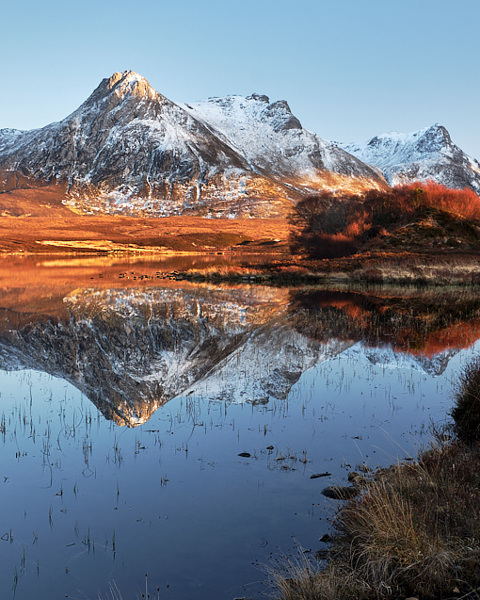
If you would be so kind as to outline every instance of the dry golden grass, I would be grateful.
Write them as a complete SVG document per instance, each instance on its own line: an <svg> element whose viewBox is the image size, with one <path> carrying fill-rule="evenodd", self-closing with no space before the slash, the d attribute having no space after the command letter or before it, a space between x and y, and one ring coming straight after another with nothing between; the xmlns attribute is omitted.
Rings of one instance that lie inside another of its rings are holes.
<svg viewBox="0 0 480 600"><path fill-rule="evenodd" d="M50 216L0 217L0 252L63 253L151 252L166 253L178 252L199 253L222 251L233 249L243 252L284 251L288 235L288 223L281 219L210 219L194 217L140 218L113 216L79 216L61 207L52 210Z"/></svg>
<svg viewBox="0 0 480 600"><path fill-rule="evenodd" d="M456 441L434 443L430 449L421 454L417 463L403 463L381 471L367 484L360 497L350 501L340 509L335 521L337 533L331 553L332 558L324 570L316 570L309 564L290 562L274 579L281 600L377 600L383 598L403 599L410 596L440 599L463 594L468 598L478 597L470 594L480 584L480 520L478 513L480 498L480 450L478 446L466 446Z"/></svg>
<svg viewBox="0 0 480 600"><path fill-rule="evenodd" d="M340 565L337 569L325 569L320 578L318 574L319 565L309 560L300 550L297 558L281 558L278 565L271 569L267 569L267 573L278 596L282 600L340 600L344 598L356 598L361 599L365 597L365 591L350 570L341 571Z"/></svg>
<svg viewBox="0 0 480 600"><path fill-rule="evenodd" d="M151 218L143 216L131 217L115 215L105 215L95 216L80 214L64 204L66 197L66 188L64 184L39 186L38 182L32 182L18 174L17 182L11 173L1 186L0 195L0 252L62 253L156 252L160 253L177 252L200 253L222 251L233 248L246 252L256 249L263 252L265 243L269 251L286 249L289 227L285 218L230 219L187 216L159 218ZM15 189L17 185L23 189Z"/></svg>

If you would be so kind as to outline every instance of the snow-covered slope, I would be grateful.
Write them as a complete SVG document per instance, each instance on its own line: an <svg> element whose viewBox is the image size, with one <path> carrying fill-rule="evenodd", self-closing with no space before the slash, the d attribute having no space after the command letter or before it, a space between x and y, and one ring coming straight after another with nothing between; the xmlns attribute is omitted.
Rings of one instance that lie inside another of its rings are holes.
<svg viewBox="0 0 480 600"><path fill-rule="evenodd" d="M64 120L33 131L0 130L0 191L10 191L22 186L51 185L64 186L66 204L82 211L156 215L199 214L214 216L284 216L303 193L325 187L330 189L349 188L358 190L385 185L383 179L369 167L303 130L284 101L270 105L262 99L245 101L244 116L240 109L230 116L229 131L221 131L194 109L175 104L154 90L144 78L130 70L103 80L90 97L73 113ZM257 132L259 152L251 153L248 145L234 135L248 122L251 131L258 116L260 128ZM265 107L265 114L255 114L256 106Z"/></svg>
<svg viewBox="0 0 480 600"><path fill-rule="evenodd" d="M0 152L1 152L13 144L13 143L23 132L20 130L9 128L0 129Z"/></svg>
<svg viewBox="0 0 480 600"><path fill-rule="evenodd" d="M376 179L377 174L373 170L330 142L321 139L313 133L302 128L300 121L293 115L287 102L283 100L271 103L268 96L254 94L247 97L235 95L219 98L211 98L206 101L182 105L191 115L209 125L222 134L227 141L245 157L253 168L263 170L280 177L315 182L321 175L322 171L368 180Z"/></svg>
<svg viewBox="0 0 480 600"><path fill-rule="evenodd" d="M468 187L480 194L480 163L466 154L457 146L453 143L447 130L442 126L438 124L409 134L395 133L381 134L364 143L354 143L342 145L344 149L361 160L379 168L390 185L396 185L418 181L432 180L448 187L461 189Z"/></svg>

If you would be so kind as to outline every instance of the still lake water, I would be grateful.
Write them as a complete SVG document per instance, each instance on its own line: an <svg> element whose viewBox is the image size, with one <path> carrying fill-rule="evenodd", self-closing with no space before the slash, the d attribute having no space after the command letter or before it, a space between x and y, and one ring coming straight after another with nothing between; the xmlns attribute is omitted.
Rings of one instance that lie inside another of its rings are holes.
<svg viewBox="0 0 480 600"><path fill-rule="evenodd" d="M348 473L364 463L374 468L413 455L429 440L429 424L444 421L451 406L452 383L462 366L480 351L480 302L475 294L456 292L442 294L415 290L338 291L189 284L161 279L164 266L156 263L18 262L12 272L0 265L0 597L37 600L110 598L109 585L117 585L124 600L141 597L147 572L150 595L169 600L264 598L270 591L264 568L277 556L294 552L297 545L312 552L325 547L318 539L328 531L338 503L320 495L325 485L346 483ZM311 474L326 472L329 476L311 480Z"/></svg>

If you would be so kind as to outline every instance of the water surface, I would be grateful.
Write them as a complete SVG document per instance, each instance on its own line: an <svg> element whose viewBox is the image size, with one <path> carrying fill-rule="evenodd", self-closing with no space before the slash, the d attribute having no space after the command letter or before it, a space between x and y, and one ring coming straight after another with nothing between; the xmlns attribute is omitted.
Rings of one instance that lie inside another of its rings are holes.
<svg viewBox="0 0 480 600"><path fill-rule="evenodd" d="M456 292L441 294L415 290L372 290L368 292L185 284L156 277L165 270L158 264L39 263L17 263L15 270L0 269L0 457L0 597L45 600L54 598L105 599L113 581L126 599L143 593L147 572L149 591L169 600L263 598L270 590L262 565L300 545L313 553L324 546L318 539L328 531L337 504L319 494L326 485L346 482L347 474L364 463L374 467L413 455L428 439L429 423L443 421L451 405L451 384L459 370L480 349L480 303L474 294ZM327 472L327 478L310 479L311 474Z"/></svg>

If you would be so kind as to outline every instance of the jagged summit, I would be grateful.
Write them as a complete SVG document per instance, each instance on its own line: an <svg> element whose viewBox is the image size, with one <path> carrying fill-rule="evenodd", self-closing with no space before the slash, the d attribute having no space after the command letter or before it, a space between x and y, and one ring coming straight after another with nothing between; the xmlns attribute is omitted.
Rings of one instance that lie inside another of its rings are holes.
<svg viewBox="0 0 480 600"><path fill-rule="evenodd" d="M110 78L105 78L102 81L86 102L92 99L97 100L107 96L112 93L121 98L131 95L153 99L158 97L163 98L157 91L153 89L149 83L145 78L131 70L128 70L121 73L116 71Z"/></svg>
<svg viewBox="0 0 480 600"><path fill-rule="evenodd" d="M111 77L103 79L94 91L80 107L74 112L72 116L90 109L98 107L103 103L106 103L105 110L111 110L116 105L126 101L134 104L141 100L146 100L163 103L166 99L154 89L145 78L131 70L121 72L115 72Z"/></svg>
<svg viewBox="0 0 480 600"><path fill-rule="evenodd" d="M379 168L388 182L393 185L418 181L432 180L452 188L460 189L468 187L479 193L480 189L480 163L466 154L452 142L450 134L445 127L437 123L414 132L408 133L400 133L394 132L377 135L364 143L355 143L342 145L344 149L363 161Z"/></svg>
<svg viewBox="0 0 480 600"><path fill-rule="evenodd" d="M247 99L252 99L264 102L268 104L270 101L269 97L266 95L254 93L252 93L252 95L247 97Z"/></svg>
<svg viewBox="0 0 480 600"><path fill-rule="evenodd" d="M122 72L116 72L109 78L107 78L110 86L112 87L120 82L126 85L131 85L140 82L144 84L150 85L144 77L137 73L132 70L126 70Z"/></svg>
<svg viewBox="0 0 480 600"><path fill-rule="evenodd" d="M226 122L234 118L241 125L251 125L250 121L255 118L261 121L269 120L274 131L285 131L291 129L302 129L301 123L292 113L287 101L279 100L271 103L268 96L261 94L254 93L246 97L239 95L230 95L223 97L214 97L202 102L191 103L186 106L191 110L200 111L204 117L212 121L217 120L217 125L220 120Z"/></svg>

